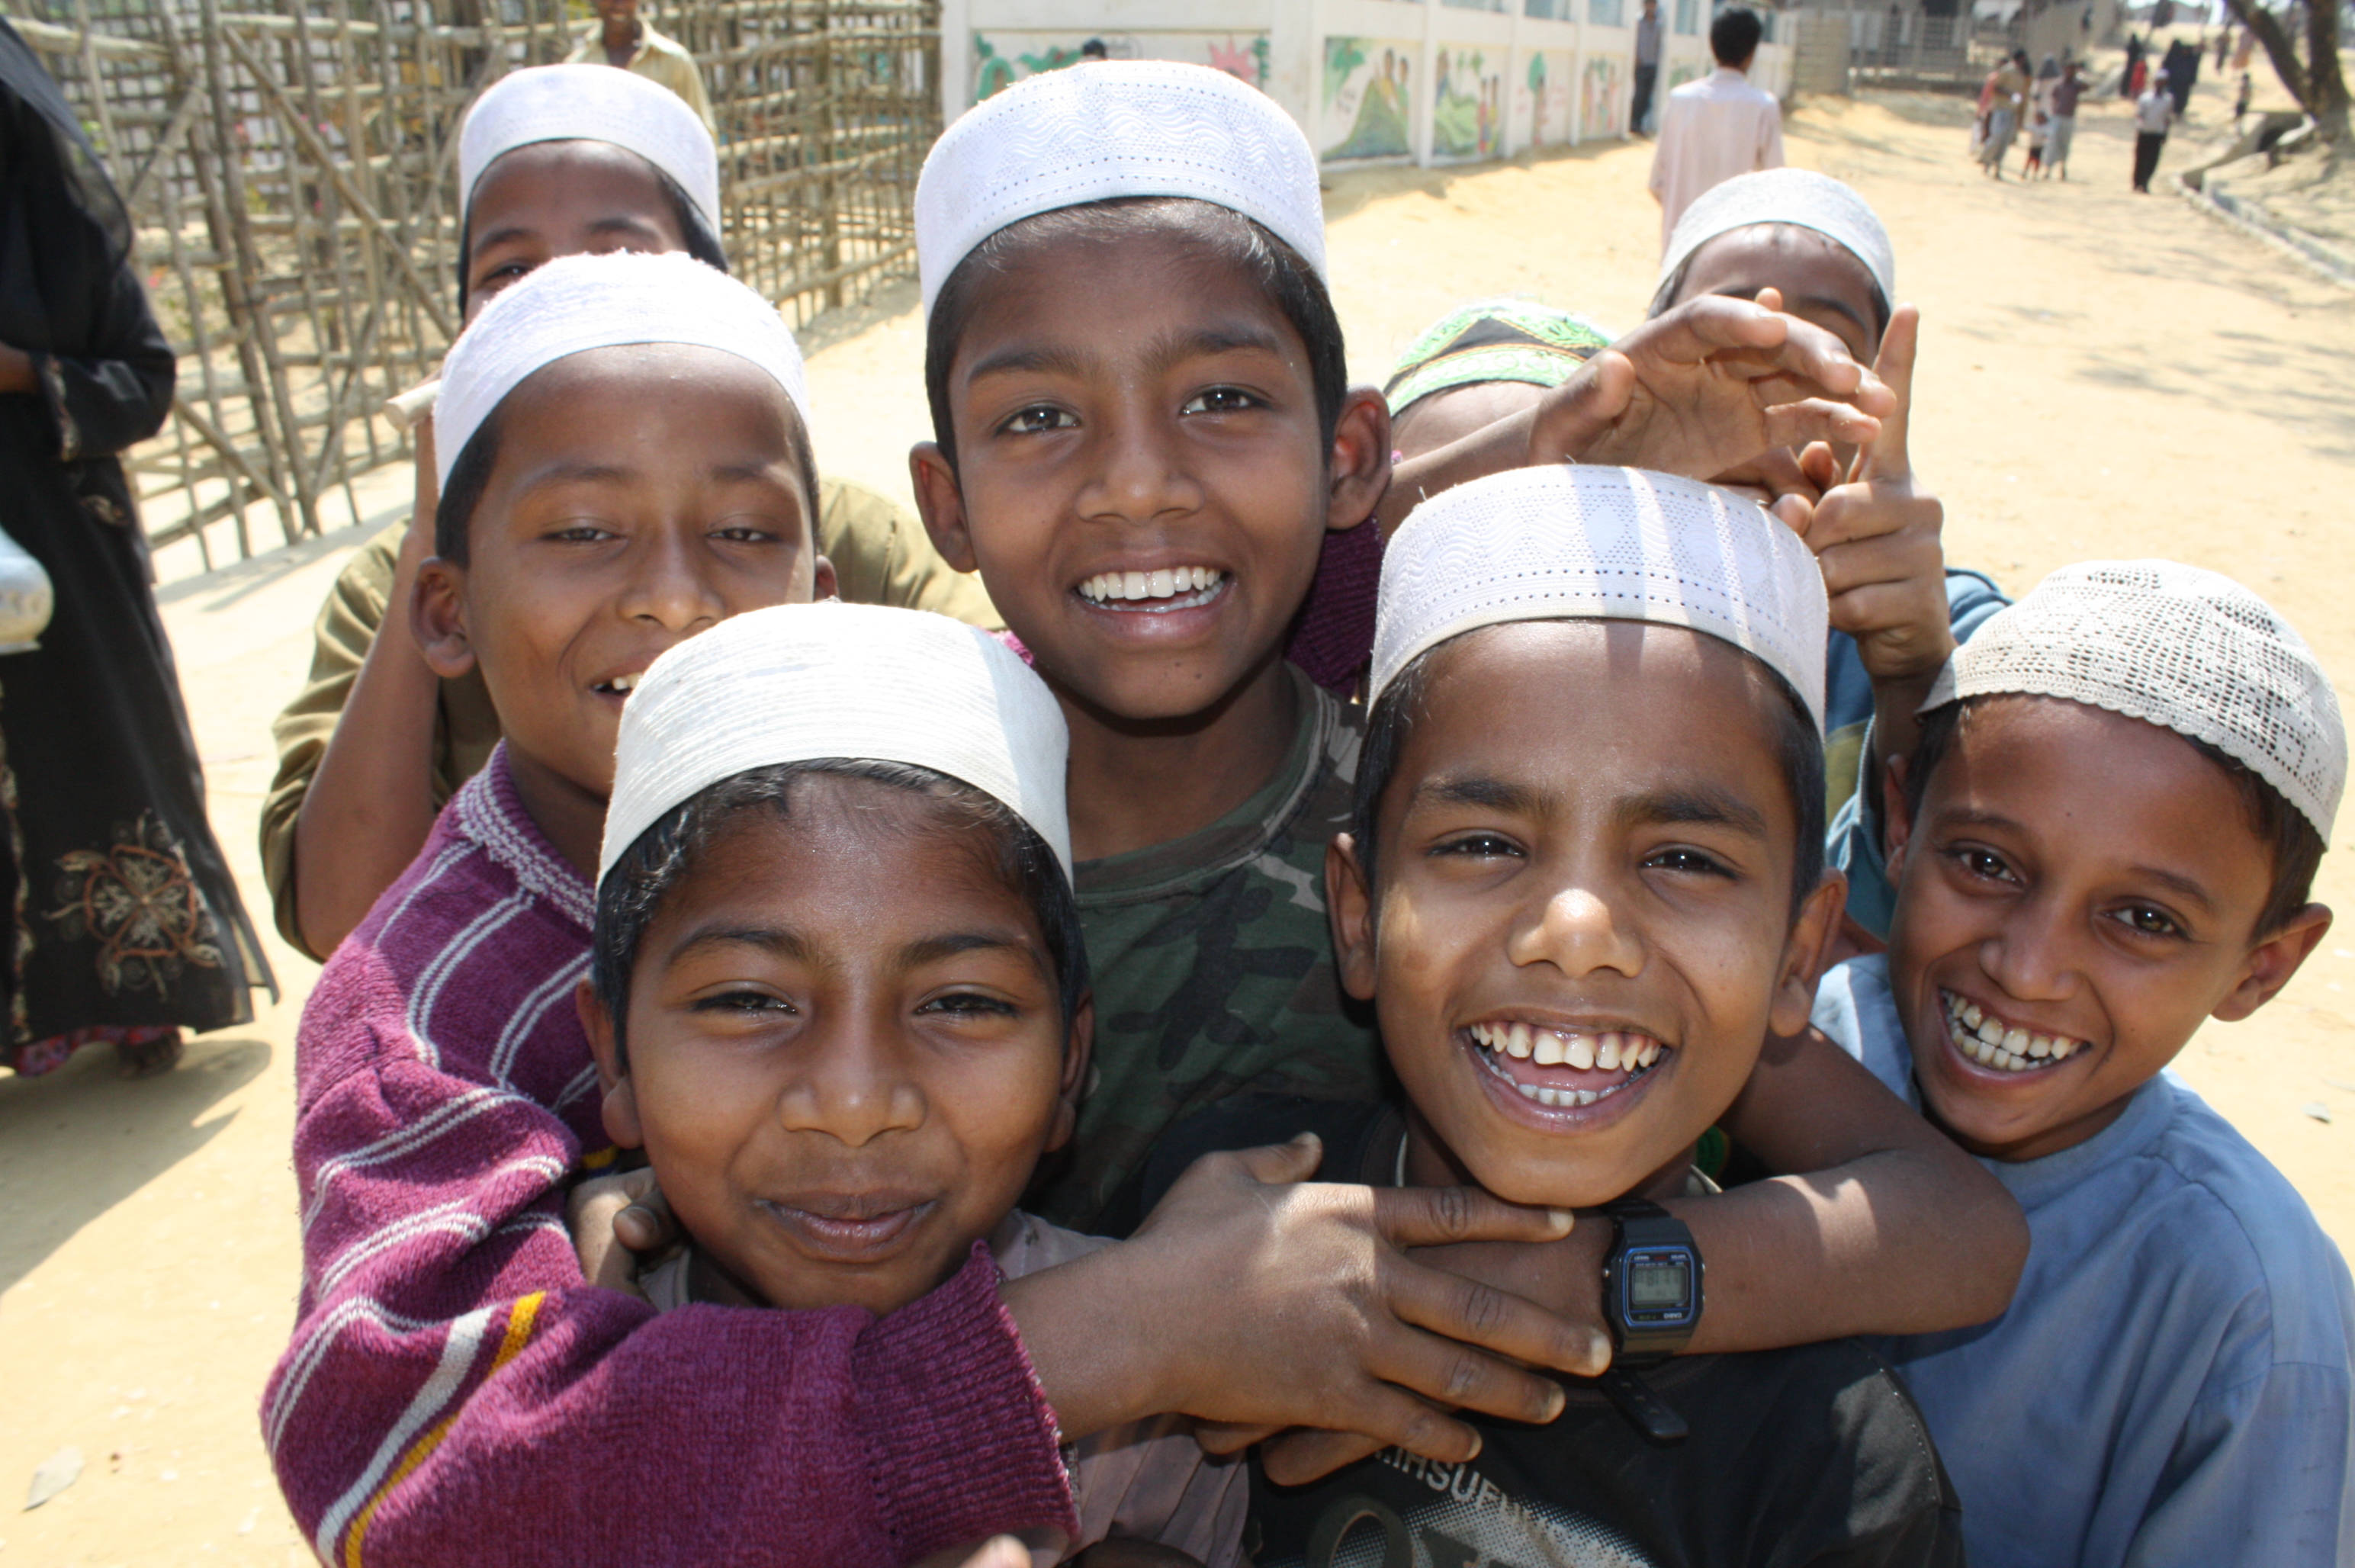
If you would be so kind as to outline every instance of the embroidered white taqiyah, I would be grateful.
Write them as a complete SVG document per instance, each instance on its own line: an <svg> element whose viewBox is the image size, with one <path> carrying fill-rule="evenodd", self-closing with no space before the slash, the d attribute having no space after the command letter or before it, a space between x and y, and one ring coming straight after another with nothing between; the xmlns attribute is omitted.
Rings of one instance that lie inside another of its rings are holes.
<svg viewBox="0 0 2355 1568"><path fill-rule="evenodd" d="M495 160L517 147L551 141L583 140L605 143L638 155L676 182L716 235L720 228L718 168L713 138L692 110L672 91L637 74L601 65L559 64L511 71L487 89L469 111L460 137L458 162L462 206L470 205L477 181Z"/></svg>
<svg viewBox="0 0 2355 1568"><path fill-rule="evenodd" d="M1697 481L1631 468L1560 464L1499 473L1448 490L1415 508L1387 546L1380 583L1369 704L1423 653L1466 632L1504 623L1551 619L1617 619L1685 627L1717 637L1758 658L1790 685L1819 728L1823 723L1828 603L1819 568L1798 537L1754 504L1731 492Z"/></svg>
<svg viewBox="0 0 2355 1568"><path fill-rule="evenodd" d="M2162 560L2083 562L2055 571L2022 599L1988 620L1948 661L1921 709L1923 713L1962 699L2007 694L2057 697L2139 719L2211 744L2256 773L2307 818L2328 844L2347 779L2348 742L2336 691L2297 630L2247 588L2215 571Z"/></svg>
<svg viewBox="0 0 2355 1568"><path fill-rule="evenodd" d="M988 237L1026 218L1086 203L1125 197L1187 197L1225 207L1252 219L1295 251L1322 279L1326 274L1324 219L1316 154L1296 124L1272 99L1220 70L1178 61L1098 61L1030 77L967 111L940 137L924 163L913 204L922 299L927 317L950 274Z"/></svg>
<svg viewBox="0 0 2355 1568"><path fill-rule="evenodd" d="M672 344L712 348L743 359L773 379L806 422L807 404L803 360L796 341L773 307L743 284L683 253L576 254L551 260L493 298L461 336L445 360L436 411L436 464L440 484L446 490L452 469L483 421L531 374L560 359L590 349L636 345Z"/></svg>
<svg viewBox="0 0 2355 1568"><path fill-rule="evenodd" d="M1656 315L1665 308L1689 260L1705 243L1736 229L1764 224L1785 224L1819 232L1853 254L1873 277L1884 310L1896 304L1893 248L1883 224L1862 197L1844 183L1811 170L1782 167L1743 174L1714 186L1693 201L1678 220L1665 253L1652 311Z"/></svg>
<svg viewBox="0 0 2355 1568"><path fill-rule="evenodd" d="M986 632L931 612L830 603L772 607L733 617L666 652L647 669L623 709L599 867L599 879L660 817L715 783L757 768L824 759L872 759L926 767L985 792L1018 814L1052 849L1068 876L1071 865L1065 792L1068 733L1060 708L1043 681L1002 643Z"/></svg>

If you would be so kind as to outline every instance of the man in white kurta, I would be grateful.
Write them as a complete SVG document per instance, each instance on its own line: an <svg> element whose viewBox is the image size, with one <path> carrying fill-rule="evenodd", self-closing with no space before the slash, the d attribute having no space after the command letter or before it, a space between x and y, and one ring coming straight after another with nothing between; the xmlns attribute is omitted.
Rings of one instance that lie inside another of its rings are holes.
<svg viewBox="0 0 2355 1568"><path fill-rule="evenodd" d="M1785 165L1779 104L1773 95L1747 81L1746 72L1754 56L1763 28L1754 12L1734 7L1720 15L1712 25L1710 41L1719 68L1708 78L1677 87L1663 104L1649 186L1662 208L1661 240L1664 253L1678 219L1693 201L1716 184L1746 173Z"/></svg>

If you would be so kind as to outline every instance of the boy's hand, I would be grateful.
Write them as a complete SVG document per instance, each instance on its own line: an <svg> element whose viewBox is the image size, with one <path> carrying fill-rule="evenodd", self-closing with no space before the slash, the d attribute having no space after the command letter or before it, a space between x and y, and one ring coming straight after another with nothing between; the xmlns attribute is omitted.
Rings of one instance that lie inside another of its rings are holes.
<svg viewBox="0 0 2355 1568"><path fill-rule="evenodd" d="M641 1296L636 1279L642 1254L658 1252L680 1239L679 1230L650 1168L586 1179L575 1187L567 1200L567 1227L573 1239L585 1277L590 1285Z"/></svg>
<svg viewBox="0 0 2355 1568"><path fill-rule="evenodd" d="M1907 445L1911 392L1921 322L1917 308L1903 304L1893 313L1876 362L1875 373L1895 396L1897 403L1872 441L1859 450L1843 478L1828 446L1814 444L1802 455L1800 466L1810 479L1828 483L1800 533L1817 558L1826 580L1831 627L1851 634L1875 688L1880 747L1886 755L1910 751L1913 711L1955 646L1950 625L1942 548L1943 506L1915 485Z"/></svg>
<svg viewBox="0 0 2355 1568"><path fill-rule="evenodd" d="M1691 300L1646 323L1593 358L1540 404L1529 427L1529 464L1560 462L1629 465L1709 480L1771 448L1803 446L1815 440L1863 443L1879 433L1879 419L1895 407L1889 389L1851 357L1833 333L1780 312L1780 294L1770 288L1754 303L1716 295Z"/></svg>
<svg viewBox="0 0 2355 1568"><path fill-rule="evenodd" d="M1069 1437L1160 1410L1260 1430L1305 1424L1351 1429L1436 1460L1464 1461L1479 1449L1477 1435L1425 1400L1520 1421L1550 1421L1563 1403L1558 1385L1510 1363L1567 1368L1590 1365L1597 1351L1591 1333L1514 1296L1409 1260L1405 1247L1476 1241L1553 1242L1568 1232L1568 1214L1516 1207L1473 1189L1385 1189L1305 1182L1322 1157L1319 1142L1308 1135L1286 1146L1204 1157L1174 1186L1131 1241L1007 1285L1004 1293ZM1062 1306L1038 1300L1040 1285L1065 1275Z"/></svg>

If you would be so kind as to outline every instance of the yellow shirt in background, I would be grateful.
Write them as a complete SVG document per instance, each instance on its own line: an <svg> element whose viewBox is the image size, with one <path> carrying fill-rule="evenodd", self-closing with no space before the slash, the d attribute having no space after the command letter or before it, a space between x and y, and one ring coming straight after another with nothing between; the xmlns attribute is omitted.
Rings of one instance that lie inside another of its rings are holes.
<svg viewBox="0 0 2355 1568"><path fill-rule="evenodd" d="M641 18L637 23L638 41L626 68L665 87L685 101L717 137L716 121L696 62L687 50ZM610 64L601 26L594 26L578 39L567 63Z"/></svg>

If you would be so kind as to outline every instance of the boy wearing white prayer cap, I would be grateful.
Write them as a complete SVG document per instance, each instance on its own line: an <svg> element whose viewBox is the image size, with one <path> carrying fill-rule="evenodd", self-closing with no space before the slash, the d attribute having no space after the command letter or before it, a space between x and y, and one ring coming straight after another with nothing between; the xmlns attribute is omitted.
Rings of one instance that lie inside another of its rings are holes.
<svg viewBox="0 0 2355 1568"><path fill-rule="evenodd" d="M1970 1560L1980 1568L2121 1568L2126 1564L2229 1563L2317 1568L2355 1561L2350 1473L2355 1303L2345 1262L2289 1181L2166 1067L2208 1020L2244 1020L2282 990L2332 923L2309 890L2344 791L2348 745L2334 689L2301 636L2251 592L2218 573L2164 560L2085 562L2056 571L1958 650L1924 704L1920 743L1886 791L1896 906L1889 952L1835 968L1819 987L1816 1024L1986 1163L2025 1208L2034 1243L2013 1307L1987 1329L1901 1339L1891 1343L1964 1495Z"/></svg>
<svg viewBox="0 0 2355 1568"><path fill-rule="evenodd" d="M1380 1185L1462 1181L1518 1203L1585 1209L1570 1245L1591 1237L1584 1289L1602 1297L1617 1351L1601 1379L1567 1381L1564 1413L1544 1427L1481 1422L1482 1451L1456 1467L1382 1452L1305 1488L1285 1458L1272 1454L1252 1508L1261 1568L1405 1556L1411 1542L1445 1562L1959 1564L1955 1502L1903 1387L1884 1361L1851 1339L1732 1354L1710 1314L1728 1283L1716 1265L1758 1234L1703 1224L1708 1206L1761 1216L1847 1176L1761 1181L1717 1197L1695 1154L1717 1126L1766 1162L1807 1140L1774 1125L1762 1059L1806 1048L1804 1033L1817 959L1838 916L1840 881L1821 872L1819 740L1825 590L1805 546L1762 510L1708 485L1636 471L1557 466L1480 479L1425 504L1394 539L1384 567L1369 725L1349 832L1330 848L1326 881L1344 984L1376 1009L1403 1103L1316 1111L1329 1175ZM1821 1127L1900 1110L1862 1072L1826 1078L1811 1111ZM1956 1211L1983 1221L2007 1207L1993 1182L1949 1148L1933 1157ZM1210 1147L1265 1136L1238 1114ZM1991 1316L2002 1293L1958 1281ZM1817 1242L1809 1266L1842 1273ZM1943 1239L1972 1249L1967 1223Z"/></svg>
<svg viewBox="0 0 2355 1568"><path fill-rule="evenodd" d="M1663 261L1651 314L1712 293L1750 300L1772 287L1785 310L1832 331L1898 395L1902 405L1870 444L1852 450L1776 448L1715 477L1771 501L1816 551L1831 592L1826 723L1831 859L1850 878L1849 913L1874 942L1887 928L1888 888L1864 842L1875 818L1854 806L1859 777L1878 781L1889 757L1902 755L1912 743L1914 711L1949 652L2009 601L1985 573L1947 566L1942 549L1943 506L1913 472L1908 448L1912 384L1920 325L1918 309L1897 304L1892 242L1876 213L1850 186L1809 169L1780 168L1741 176L1710 188L1680 219Z"/></svg>
<svg viewBox="0 0 2355 1568"><path fill-rule="evenodd" d="M346 564L320 613L309 679L273 725L282 762L261 816L261 856L280 931L297 947L323 960L410 862L450 795L484 766L501 732L479 677L436 680L407 630L418 570L432 552L435 379L387 404L387 413L412 428L417 446L417 497L410 527L385 528ZM497 293L556 256L620 251L687 254L724 272L718 162L711 134L678 96L644 77L598 65L563 64L509 71L471 106L458 139L459 315L470 321ZM990 628L1002 624L976 581L948 569L906 509L867 487L827 476L820 482L817 535L846 598L936 610Z"/></svg>
<svg viewBox="0 0 2355 1568"><path fill-rule="evenodd" d="M1381 1081L1375 1031L1335 984L1316 885L1324 842L1345 820L1359 715L1284 659L1328 531L1358 528L1389 502L1391 432L1379 392L1347 386L1343 336L1327 292L1317 158L1298 128L1270 99L1218 70L1163 61L1112 61L1035 76L975 107L950 127L927 158L915 202L935 440L912 455L919 505L945 559L981 576L1072 723L1072 823L1081 901L1103 997L1097 1070L1072 1157L1050 1171L1042 1211L1060 1222L1124 1228L1136 1220L1135 1176L1154 1136L1179 1117L1238 1091L1359 1098ZM1876 399L1830 335L1740 302L1717 300L1661 332L1657 386L1708 389L1674 422L1633 412L1631 359L1612 356L1614 411L1579 427L1598 441L1660 444L1668 428L1704 434L1685 451L1753 448L1769 423L1749 385L1701 368L1721 327L1806 389L1843 370L1860 402ZM1856 409L1803 400L1787 418L1814 431L1878 428ZM1529 461L1527 429L1483 457L1497 467ZM1609 400L1582 386L1572 409Z"/></svg>

